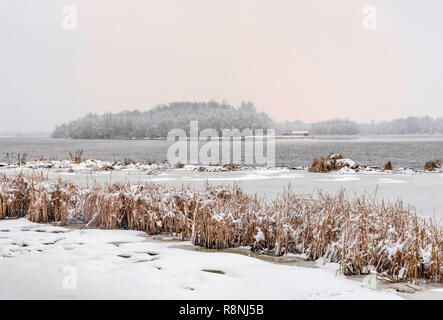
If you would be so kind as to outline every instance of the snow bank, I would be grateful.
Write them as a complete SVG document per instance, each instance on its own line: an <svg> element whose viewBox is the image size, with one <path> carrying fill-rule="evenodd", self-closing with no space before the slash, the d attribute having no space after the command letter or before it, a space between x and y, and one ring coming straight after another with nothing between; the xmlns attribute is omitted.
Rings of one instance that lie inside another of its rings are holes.
<svg viewBox="0 0 443 320"><path fill-rule="evenodd" d="M6 168L33 169L53 169L60 172L75 173L87 173L103 171L112 171L116 170L121 171L142 171L151 174L157 174L168 169L174 168L174 166L164 163L157 163L145 162L137 163L133 162L109 161L105 161L92 159L88 159L80 161L75 161L68 159L64 160L33 160L21 165L16 164L3 166Z"/></svg>
<svg viewBox="0 0 443 320"><path fill-rule="evenodd" d="M189 242L153 241L142 236L142 232L115 230L106 230L70 229L32 223L24 219L0 220L0 252L12 252L11 256L0 256L0 299L265 299L401 299L391 290L372 290L357 282L336 275L335 270L327 268L306 268L266 262L255 258L233 253L195 251ZM204 271L206 270L220 271L219 273Z"/></svg>

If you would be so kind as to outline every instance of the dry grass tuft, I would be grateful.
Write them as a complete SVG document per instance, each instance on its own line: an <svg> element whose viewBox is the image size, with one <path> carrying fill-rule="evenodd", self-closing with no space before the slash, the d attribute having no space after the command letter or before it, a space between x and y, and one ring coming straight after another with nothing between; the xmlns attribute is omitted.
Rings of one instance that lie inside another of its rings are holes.
<svg viewBox="0 0 443 320"><path fill-rule="evenodd" d="M227 169L227 171L234 171L238 168L232 163L228 163L230 164L225 164L224 163L223 168Z"/></svg>
<svg viewBox="0 0 443 320"><path fill-rule="evenodd" d="M388 161L384 166L384 170L393 170L393 166L391 161Z"/></svg>
<svg viewBox="0 0 443 320"><path fill-rule="evenodd" d="M310 172L324 173L328 172L328 169L326 164L326 160L324 157L318 158L320 159L315 158L309 169Z"/></svg>
<svg viewBox="0 0 443 320"><path fill-rule="evenodd" d="M70 152L69 153L69 158L73 163L78 164L86 160L85 159L83 156L84 154L83 150L76 150L74 153Z"/></svg>
<svg viewBox="0 0 443 320"><path fill-rule="evenodd" d="M348 163L344 161L339 161L344 159L344 157L340 154L331 154L326 158L322 157L318 159L316 157L308 170L311 172L325 173L327 172L339 170L344 167L349 167Z"/></svg>
<svg viewBox="0 0 443 320"><path fill-rule="evenodd" d="M27 161L28 154L26 153L22 153L24 154L18 154L18 165L26 165Z"/></svg>
<svg viewBox="0 0 443 320"><path fill-rule="evenodd" d="M176 166L175 167L180 169L185 167L185 164L181 162L177 162Z"/></svg>
<svg viewBox="0 0 443 320"><path fill-rule="evenodd" d="M315 260L320 258L339 263L343 274L364 274L374 270L392 281L417 281L422 278L435 282L443 282L443 228L436 221L417 216L412 207L404 206L400 200L394 203L378 202L368 194L348 200L343 189L338 194L330 194L319 191L312 195L296 194L289 189L273 201L269 202L254 195L247 194L238 186L208 186L202 191L194 191L188 187L174 188L156 184L120 184L95 185L87 189L67 182L49 180L41 175L25 176L20 174L10 177L0 174L0 218L15 217L26 217L35 222L81 223L90 228L142 230L150 234L180 235L183 240L191 240L194 244L212 248L226 248L242 246L249 246L254 250L267 254L280 255L287 253L302 253Z"/></svg>
<svg viewBox="0 0 443 320"><path fill-rule="evenodd" d="M196 168L195 170L198 172L221 172L234 171L240 168L231 163L227 163L229 164L214 164L203 166L203 165Z"/></svg>
<svg viewBox="0 0 443 320"><path fill-rule="evenodd" d="M127 166L132 165L137 163L133 160L134 159L129 158L125 158L123 162L124 166Z"/></svg>
<svg viewBox="0 0 443 320"><path fill-rule="evenodd" d="M426 171L434 171L442 168L442 161L440 160L435 160L427 162L426 163L424 169Z"/></svg>

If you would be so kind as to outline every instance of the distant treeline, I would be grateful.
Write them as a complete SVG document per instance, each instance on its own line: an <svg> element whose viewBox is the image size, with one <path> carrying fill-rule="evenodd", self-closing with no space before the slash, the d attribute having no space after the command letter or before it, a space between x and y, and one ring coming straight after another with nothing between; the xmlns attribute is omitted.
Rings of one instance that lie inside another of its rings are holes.
<svg viewBox="0 0 443 320"><path fill-rule="evenodd" d="M366 123L358 123L354 121L340 119L336 119L322 122L310 123L305 123L300 121L280 123L276 123L276 132L281 134L293 131L310 131L311 135L395 135L418 134L443 134L443 118L434 119L429 117L409 117L402 119L397 119L389 121Z"/></svg>
<svg viewBox="0 0 443 320"><path fill-rule="evenodd" d="M359 124L353 121L337 119L322 122L310 123L306 123L299 121L280 123L276 123L276 134L283 134L290 133L293 131L309 131L311 135L356 135L360 133L360 129Z"/></svg>
<svg viewBox="0 0 443 320"><path fill-rule="evenodd" d="M221 130L234 128L240 130L247 129L266 129L275 127L274 121L267 114L258 112L251 102L243 102L240 107L236 108L227 104L210 101L211 102L177 102L159 106L147 111L124 111L116 114L108 113L101 115L89 114L84 117L56 127L51 136L55 138L98 139L156 138L167 137L169 130L176 128L184 129L189 134L190 121L198 121L200 130L207 128L216 129L221 136Z"/></svg>
<svg viewBox="0 0 443 320"><path fill-rule="evenodd" d="M147 111L124 111L116 114L108 113L102 115L88 114L84 117L56 127L52 134L54 138L93 139L166 138L170 129L179 128L183 129L189 134L190 121L197 120L199 124L199 129L212 128L218 131L221 136L221 129L262 129L275 128L277 135L286 134L296 131L309 131L311 135L384 135L389 134L393 135L412 134L443 134L443 118L434 119L429 117L412 117L376 123L360 123L344 119L337 119L313 123L306 123L299 121L277 123L264 112L259 113L251 102L244 102L237 108L227 104L212 101L208 102L178 102L159 106Z"/></svg>

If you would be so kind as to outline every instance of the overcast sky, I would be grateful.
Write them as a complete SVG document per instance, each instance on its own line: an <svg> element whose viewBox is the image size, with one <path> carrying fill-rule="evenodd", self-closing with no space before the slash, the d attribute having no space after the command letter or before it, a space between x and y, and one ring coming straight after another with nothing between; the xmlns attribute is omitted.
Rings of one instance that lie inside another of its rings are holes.
<svg viewBox="0 0 443 320"><path fill-rule="evenodd" d="M237 105L243 100L251 100L258 108L278 120L301 120L310 122L338 117L361 121L382 120L413 115L443 116L443 18L443 0L371 0L320 0L110 0L14 0L0 2L0 92L1 131L51 131L56 124L78 118L89 112L116 112L127 109L149 109L158 104L184 100L205 101L212 99ZM78 21L77 30L64 30L63 25L63 7L72 4L77 8ZM364 30L362 23L364 16L362 9L367 3L377 7L377 30Z"/></svg>

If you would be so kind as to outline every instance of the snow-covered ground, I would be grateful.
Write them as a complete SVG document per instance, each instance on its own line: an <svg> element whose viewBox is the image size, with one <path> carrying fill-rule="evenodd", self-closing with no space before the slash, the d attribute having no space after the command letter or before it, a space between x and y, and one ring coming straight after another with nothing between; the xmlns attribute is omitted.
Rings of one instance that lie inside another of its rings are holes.
<svg viewBox="0 0 443 320"><path fill-rule="evenodd" d="M211 251L198 251L188 242L154 240L140 232L116 230L80 230L32 223L25 219L0 221L0 299L402 299L391 289L373 290L362 282L350 280L336 273L336 265L321 266L317 264L315 268L269 262L242 254Z"/></svg>

